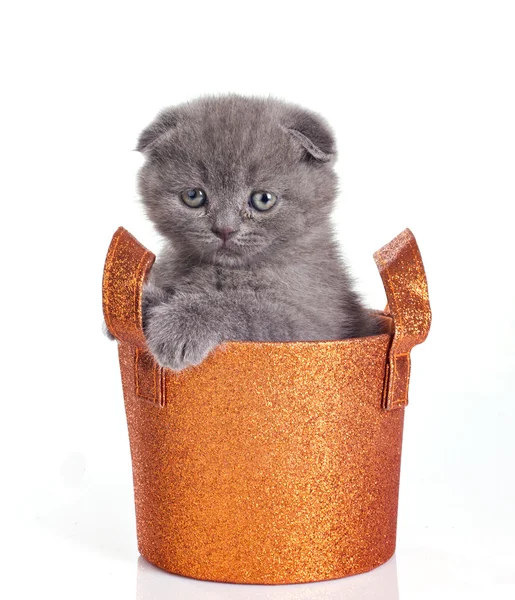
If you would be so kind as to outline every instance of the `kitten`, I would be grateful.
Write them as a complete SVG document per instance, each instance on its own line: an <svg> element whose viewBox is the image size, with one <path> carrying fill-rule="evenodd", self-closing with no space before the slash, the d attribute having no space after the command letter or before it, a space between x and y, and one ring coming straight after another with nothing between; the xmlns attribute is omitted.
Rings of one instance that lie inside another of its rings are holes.
<svg viewBox="0 0 515 600"><path fill-rule="evenodd" d="M334 137L327 123L319 115L280 100L231 95L203 98L162 111L140 136L137 148L147 158L139 174L139 190L148 215L167 242L153 269L143 295L144 329L149 348L160 365L177 371L200 363L218 345L229 340L278 341L311 340L333 340L381 333L380 321L362 305L343 264L329 219L338 186L333 166L336 154Z"/></svg>

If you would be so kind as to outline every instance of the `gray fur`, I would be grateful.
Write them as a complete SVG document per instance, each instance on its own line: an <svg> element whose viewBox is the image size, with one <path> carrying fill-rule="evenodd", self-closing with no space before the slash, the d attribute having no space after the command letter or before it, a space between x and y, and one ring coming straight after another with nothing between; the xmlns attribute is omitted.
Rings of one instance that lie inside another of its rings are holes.
<svg viewBox="0 0 515 600"><path fill-rule="evenodd" d="M164 110L140 136L137 149L147 158L139 176L139 190L148 215L167 242L151 273L151 279L144 289L144 328L149 348L161 365L176 370L198 364L218 345L229 340L275 341L330 340L378 334L381 326L363 306L353 287L339 252L330 220L337 189L337 181L333 166L336 151L332 131L322 117L297 106L273 99L230 95L203 98ZM265 190L276 194L280 200L270 211L259 212L249 204L249 197L254 190ZM199 187L207 193L208 203L200 208L191 208L182 202L180 195L183 190ZM212 227L236 230L222 250L222 239L212 231Z"/></svg>

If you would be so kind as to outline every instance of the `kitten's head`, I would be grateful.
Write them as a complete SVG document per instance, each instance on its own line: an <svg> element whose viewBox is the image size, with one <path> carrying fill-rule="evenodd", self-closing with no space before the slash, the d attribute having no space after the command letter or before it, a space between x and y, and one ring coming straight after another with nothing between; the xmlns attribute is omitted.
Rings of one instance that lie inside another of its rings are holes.
<svg viewBox="0 0 515 600"><path fill-rule="evenodd" d="M305 247L326 229L336 191L336 178L333 168L335 144L331 130L320 116L296 106L276 100L229 95L218 97L206 97L162 111L155 120L140 136L137 149L145 154L146 160L139 177L139 188L147 213L158 229L179 251L195 259L222 265L240 265L271 258L287 248Z"/></svg>

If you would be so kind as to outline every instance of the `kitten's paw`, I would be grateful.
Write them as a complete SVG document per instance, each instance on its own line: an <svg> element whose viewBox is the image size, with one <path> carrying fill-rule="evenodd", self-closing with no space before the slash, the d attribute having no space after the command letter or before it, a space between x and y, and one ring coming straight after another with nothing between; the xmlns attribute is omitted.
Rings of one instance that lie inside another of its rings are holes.
<svg viewBox="0 0 515 600"><path fill-rule="evenodd" d="M152 307L148 312L148 320L144 329L148 347L160 366L176 371L180 371L188 367L200 364L216 346L220 344L220 336L211 329L202 320L197 313L180 310L173 302L168 304L162 304Z"/></svg>

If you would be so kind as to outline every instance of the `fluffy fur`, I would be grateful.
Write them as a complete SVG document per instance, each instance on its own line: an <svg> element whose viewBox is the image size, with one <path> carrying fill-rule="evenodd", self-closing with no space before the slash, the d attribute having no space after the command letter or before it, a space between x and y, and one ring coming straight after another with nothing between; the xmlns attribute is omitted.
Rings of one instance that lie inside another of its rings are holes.
<svg viewBox="0 0 515 600"><path fill-rule="evenodd" d="M333 166L336 150L332 131L323 118L300 107L277 100L231 95L218 97L206 97L162 111L151 125L141 133L137 149L147 157L139 176L139 189L147 214L167 242L151 273L151 279L144 289L144 328L149 348L161 365L176 370L200 363L214 347L228 340L281 341L308 340L329 340L378 334L381 326L363 306L351 283L334 238L330 217L336 195L337 181ZM249 198L256 189L277 194L278 202L268 211L260 212L251 206ZM207 194L207 203L199 208L190 208L181 199L181 191L201 187ZM229 228L235 231L225 244L212 230Z"/></svg>

